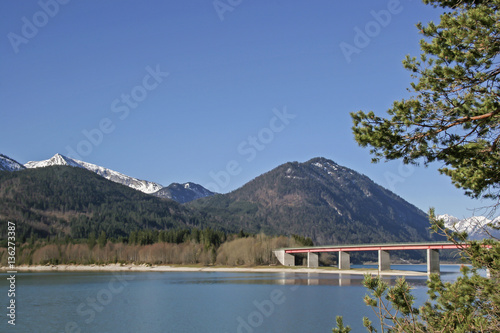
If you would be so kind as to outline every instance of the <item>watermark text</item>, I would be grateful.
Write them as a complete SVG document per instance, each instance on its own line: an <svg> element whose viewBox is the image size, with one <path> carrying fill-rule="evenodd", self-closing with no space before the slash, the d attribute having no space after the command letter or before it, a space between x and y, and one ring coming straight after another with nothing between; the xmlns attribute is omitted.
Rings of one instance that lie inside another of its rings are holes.
<svg viewBox="0 0 500 333"><path fill-rule="evenodd" d="M275 108L272 110L273 114L269 121L268 126L264 127L258 131L256 135L250 135L238 145L236 149L240 156L245 157L246 162L251 162L257 157L258 153L262 151L275 139L275 135L283 131L297 115L289 113L286 107L281 110ZM220 193L225 188L229 185L232 178L240 174L243 170L242 164L236 160L231 160L226 163L225 169L218 171L210 171L209 175L213 181L203 186L211 191Z"/></svg>
<svg viewBox="0 0 500 333"><path fill-rule="evenodd" d="M141 83L135 86L127 93L122 93L119 98L114 99L109 106L112 113L117 115L118 119L122 121L129 117L131 110L137 109L141 103L147 98L148 94L157 88L170 73L164 72L160 69L160 64L155 67L147 66L145 69L147 73L142 79ZM116 128L116 122L108 117L104 117L98 123L96 127L89 129L83 129L81 132L85 138L79 141L74 148L68 144L66 147L67 155L78 160L83 160L83 157L90 155L95 147L103 143L105 136L111 134Z"/></svg>
<svg viewBox="0 0 500 333"><path fill-rule="evenodd" d="M9 301L9 305L7 309L8 324L15 326L16 318L16 275L17 273L15 265L16 265L16 223L8 221L7 226L7 247L8 245L7 251L8 255L7 260L8 268L9 268L7 280L9 284L8 294L7 294Z"/></svg>
<svg viewBox="0 0 500 333"><path fill-rule="evenodd" d="M36 37L41 29L47 25L51 18L53 18L60 12L60 5L66 5L70 0L39 0L38 4L41 10L36 12L29 18L25 16L21 17L22 25L19 34L12 32L7 33L7 37L13 49L14 53L19 53L21 44L28 44L30 40Z"/></svg>

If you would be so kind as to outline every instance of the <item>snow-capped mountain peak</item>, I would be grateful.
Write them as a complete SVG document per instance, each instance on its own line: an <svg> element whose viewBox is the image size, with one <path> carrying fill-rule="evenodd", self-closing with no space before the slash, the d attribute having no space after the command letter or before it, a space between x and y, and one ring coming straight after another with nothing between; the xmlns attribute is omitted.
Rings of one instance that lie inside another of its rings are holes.
<svg viewBox="0 0 500 333"><path fill-rule="evenodd" d="M460 221L458 218L448 214L444 214L436 216L439 219L444 220L446 226L451 226Z"/></svg>
<svg viewBox="0 0 500 333"><path fill-rule="evenodd" d="M54 166L67 166L83 168L93 172L111 181L125 185L142 192L164 198L169 198L181 203L183 203L215 194L202 186L195 183L189 182L182 184L174 183L166 187L154 182L143 180L128 176L119 172L90 163L74 159L60 154L56 154L49 159L41 161L30 161L23 165L4 155L0 154L0 171L16 171L28 168L40 168Z"/></svg>
<svg viewBox="0 0 500 333"><path fill-rule="evenodd" d="M77 162L77 161L67 157L60 154L55 154L53 157L47 160L41 161L31 161L27 162L24 166L27 168L38 168L57 165L66 165L74 167L84 167L78 163Z"/></svg>
<svg viewBox="0 0 500 333"><path fill-rule="evenodd" d="M445 227L453 231L462 232L466 232L471 240L475 240L480 239L487 238L491 236L498 238L500 238L500 231L492 228L487 225L490 223L497 226L500 226L500 216L492 220L487 218L483 216L475 216L467 218L461 220L455 217L448 214L443 214L436 217L445 221Z"/></svg>
<svg viewBox="0 0 500 333"><path fill-rule="evenodd" d="M0 154L0 171L18 171L26 168L23 165L12 159L7 156Z"/></svg>
<svg viewBox="0 0 500 333"><path fill-rule="evenodd" d="M171 199L176 201L180 203L184 203L192 201L201 198L213 195L215 193L208 190L202 186L191 182L188 182L183 184L173 183L152 194L158 197Z"/></svg>
<svg viewBox="0 0 500 333"><path fill-rule="evenodd" d="M75 167L81 167L96 173L107 179L130 187L145 193L151 194L160 190L163 186L156 183L131 177L110 169L105 168L97 165L73 159L60 154L56 154L50 159L42 161L31 161L25 164L25 168L36 168L60 165L65 165Z"/></svg>

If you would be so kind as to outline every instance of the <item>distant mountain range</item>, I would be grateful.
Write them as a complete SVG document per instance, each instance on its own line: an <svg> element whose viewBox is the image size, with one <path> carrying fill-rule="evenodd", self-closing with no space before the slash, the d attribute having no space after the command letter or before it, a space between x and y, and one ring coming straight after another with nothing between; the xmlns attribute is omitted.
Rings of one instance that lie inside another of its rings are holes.
<svg viewBox="0 0 500 333"><path fill-rule="evenodd" d="M197 184L189 182L184 184L174 183L166 187L154 182L139 179L125 175L116 171L93 164L67 157L60 154L56 154L50 159L42 161L31 161L25 164L22 168L38 168L59 165L65 166L80 167L92 171L105 178L114 182L119 183L148 194L163 198L167 198L183 203L203 197L213 195L214 193ZM17 171L13 165L9 171ZM10 160L7 156L5 160Z"/></svg>
<svg viewBox="0 0 500 333"><path fill-rule="evenodd" d="M173 183L166 187L153 182L137 179L103 167L56 154L50 160L35 162L31 161L23 165L4 155L0 155L0 171L19 171L0 174L0 222L10 218L26 222L25 233L35 230L42 235L63 234L84 237L90 231L106 230L109 235L126 236L130 230L144 227L158 229L177 227L209 226L232 232L245 232L288 235L295 234L312 238L316 244L334 244L426 241L439 238L430 233L427 215L413 205L359 173L325 158L315 158L303 163L289 161L254 179L235 191L225 194L214 194L200 185L189 182L184 184ZM466 228L473 238L478 232L471 221L455 223L455 227ZM147 193L136 195L107 180ZM184 206L172 205L171 201L158 199L154 197L173 199ZM447 225L459 220L446 215Z"/></svg>
<svg viewBox="0 0 500 333"><path fill-rule="evenodd" d="M459 219L453 216L447 214L443 214L436 217L445 221L445 227L451 230L459 232L466 232L471 240L478 240L486 238L493 237L500 239L500 231L490 227L488 224L491 224L500 227L500 216L492 220L487 218L483 216L475 216L463 219Z"/></svg>

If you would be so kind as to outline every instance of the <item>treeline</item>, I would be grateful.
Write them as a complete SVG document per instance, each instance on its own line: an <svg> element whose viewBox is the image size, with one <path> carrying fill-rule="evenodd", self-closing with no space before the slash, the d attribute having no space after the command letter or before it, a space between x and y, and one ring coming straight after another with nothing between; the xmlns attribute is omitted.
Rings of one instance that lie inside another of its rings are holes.
<svg viewBox="0 0 500 333"><path fill-rule="evenodd" d="M125 242L113 242L101 236L96 239L89 238L86 242L78 242L61 240L54 240L50 242L40 240L33 244L25 243L18 247L16 265L79 264L141 264L160 265L177 264L188 265L192 264L211 265L243 265L250 266L279 264L271 250L283 247L305 246L298 242L296 237L288 237L282 236L272 237L261 234L255 235L249 235L242 232L231 235L225 235L209 229L201 230L190 230L177 230L178 239L174 237L176 232L162 235L178 240L182 234L183 242L165 242L160 239L161 232L158 233L158 242L143 244L137 241ZM0 262L4 267L7 263L7 252L5 248L0 248ZM147 232L136 232L138 239L145 239Z"/></svg>
<svg viewBox="0 0 500 333"><path fill-rule="evenodd" d="M131 232L128 238L128 244L147 245L162 242L178 244L190 241L195 243L199 243L208 246L213 246L217 247L224 242L225 242L228 236L224 231L216 230L209 228L202 229L196 228L189 229L161 230L140 230Z"/></svg>

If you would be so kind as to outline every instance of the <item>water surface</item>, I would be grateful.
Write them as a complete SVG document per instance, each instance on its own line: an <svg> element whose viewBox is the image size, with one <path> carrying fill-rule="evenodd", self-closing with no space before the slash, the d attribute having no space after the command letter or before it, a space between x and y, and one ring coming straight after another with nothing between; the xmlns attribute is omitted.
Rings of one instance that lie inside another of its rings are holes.
<svg viewBox="0 0 500 333"><path fill-rule="evenodd" d="M360 318L367 316L374 318L371 309L363 304L362 299L367 292L361 284L363 276L346 274L268 273L182 272L21 272L17 274L16 295L16 327L7 324L8 289L7 274L1 273L0 303L5 312L0 323L0 332L107 332L111 333L136 332L285 332L289 333L320 332L330 332L335 325L335 316L342 315L345 322L353 328L352 332L364 332ZM421 302L426 298L426 277L406 277L414 288L414 293ZM453 280L457 277L458 266L442 265L442 276L443 280ZM411 269L425 271L426 265L414 265ZM392 265L392 269L410 269L405 266ZM387 282L394 283L396 277L386 277Z"/></svg>

